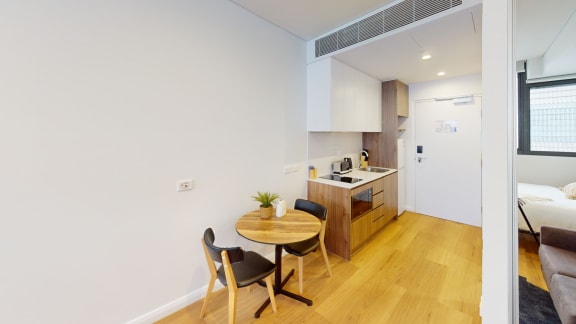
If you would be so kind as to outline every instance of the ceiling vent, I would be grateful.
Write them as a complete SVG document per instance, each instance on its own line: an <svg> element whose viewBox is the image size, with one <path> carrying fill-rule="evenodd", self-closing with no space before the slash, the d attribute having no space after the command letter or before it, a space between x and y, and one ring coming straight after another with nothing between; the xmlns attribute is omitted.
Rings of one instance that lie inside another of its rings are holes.
<svg viewBox="0 0 576 324"><path fill-rule="evenodd" d="M364 41L418 21L462 4L462 0L405 0L374 14L355 23L334 32L315 41L315 54L316 58Z"/></svg>

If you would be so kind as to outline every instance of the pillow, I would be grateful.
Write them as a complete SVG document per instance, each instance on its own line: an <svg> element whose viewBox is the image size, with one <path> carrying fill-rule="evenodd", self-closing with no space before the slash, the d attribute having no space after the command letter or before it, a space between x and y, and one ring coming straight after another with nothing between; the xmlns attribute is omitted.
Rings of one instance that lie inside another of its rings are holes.
<svg viewBox="0 0 576 324"><path fill-rule="evenodd" d="M576 200L576 182L575 182L568 184L562 188L562 190L565 194L568 199Z"/></svg>

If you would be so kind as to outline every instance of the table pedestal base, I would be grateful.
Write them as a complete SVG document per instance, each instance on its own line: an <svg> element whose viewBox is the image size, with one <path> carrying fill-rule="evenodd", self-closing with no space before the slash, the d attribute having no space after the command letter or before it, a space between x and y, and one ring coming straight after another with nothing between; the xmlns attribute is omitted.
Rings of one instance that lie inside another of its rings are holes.
<svg viewBox="0 0 576 324"><path fill-rule="evenodd" d="M297 300L310 306L314 303L309 299L282 289L294 272L293 268L286 278L282 279L282 259L283 245L302 241L313 237L320 232L322 225L321 220L311 214L301 210L287 209L285 214L282 218L274 217L264 220L260 218L259 211L254 211L244 215L236 222L236 230L242 236L253 241L262 243L275 245L275 267L274 282L273 286L274 296L281 294ZM259 318L261 313L270 303L269 297L255 313L255 318ZM265 286L264 282L259 282L259 284ZM287 232L291 235L284 236Z"/></svg>
<svg viewBox="0 0 576 324"><path fill-rule="evenodd" d="M313 305L313 301L309 299L299 295L293 293L283 289L283 287L294 274L294 268L289 273L284 279L281 283L280 287L274 287L274 292L275 296L281 294L289 297L304 303L309 306ZM254 316L255 318L259 318L261 314L264 310L270 303L270 298L268 298L260 307L255 313ZM265 287L265 285L262 286Z"/></svg>

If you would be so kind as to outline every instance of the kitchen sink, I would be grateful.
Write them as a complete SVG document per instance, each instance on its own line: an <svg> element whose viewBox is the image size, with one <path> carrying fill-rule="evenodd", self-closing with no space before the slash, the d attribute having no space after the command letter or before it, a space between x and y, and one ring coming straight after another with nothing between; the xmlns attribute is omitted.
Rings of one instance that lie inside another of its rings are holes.
<svg viewBox="0 0 576 324"><path fill-rule="evenodd" d="M362 167L358 169L361 171L374 172L381 173L388 172L389 170L389 169L378 167Z"/></svg>

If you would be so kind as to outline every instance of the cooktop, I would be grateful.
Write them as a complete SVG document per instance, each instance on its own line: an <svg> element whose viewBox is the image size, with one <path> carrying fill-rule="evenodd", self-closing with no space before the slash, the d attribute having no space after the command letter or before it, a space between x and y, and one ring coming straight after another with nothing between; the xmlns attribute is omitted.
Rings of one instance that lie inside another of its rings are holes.
<svg viewBox="0 0 576 324"><path fill-rule="evenodd" d="M362 179L350 177L343 176L339 175L331 174L330 175L322 176L319 178L326 179L341 182L351 183L355 183L361 181Z"/></svg>

